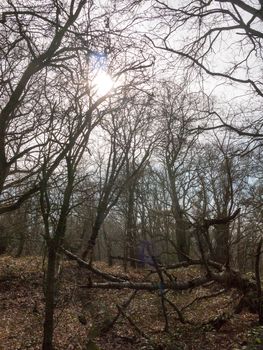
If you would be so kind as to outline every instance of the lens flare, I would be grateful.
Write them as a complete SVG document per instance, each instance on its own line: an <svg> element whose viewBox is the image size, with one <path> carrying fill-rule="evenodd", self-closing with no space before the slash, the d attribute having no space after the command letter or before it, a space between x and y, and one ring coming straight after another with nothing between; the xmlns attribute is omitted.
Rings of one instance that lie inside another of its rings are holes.
<svg viewBox="0 0 263 350"><path fill-rule="evenodd" d="M94 83L95 88L98 95L105 95L109 92L114 88L114 82L109 74L104 71L99 71L93 81Z"/></svg>

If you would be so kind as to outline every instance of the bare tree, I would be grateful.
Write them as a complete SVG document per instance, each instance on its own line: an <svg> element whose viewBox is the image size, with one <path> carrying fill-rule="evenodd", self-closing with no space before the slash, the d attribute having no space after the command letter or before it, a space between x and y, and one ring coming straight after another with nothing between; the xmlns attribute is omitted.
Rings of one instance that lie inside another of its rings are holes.
<svg viewBox="0 0 263 350"><path fill-rule="evenodd" d="M226 128L246 139L248 144L246 147L250 149L262 145L262 119L258 113L262 106L262 72L260 68L262 64L262 41L263 37L262 28L262 1L249 2L240 0L236 1L229 0L205 1L190 0L185 2L176 1L172 3L168 1L156 0L152 6L154 12L158 17L159 24L161 29L158 33L152 32L147 35L153 46L167 53L167 58L170 62L174 61L175 65L180 66L179 61L186 67L195 84L201 79L206 91L210 91L221 85L225 88L230 84L229 94L224 94L224 99L228 99L229 105L224 106L224 110L212 109L210 115L216 117L216 124L208 123L210 128ZM240 97L240 99L235 98L232 102L230 97ZM219 87L218 95L223 94ZM253 105L250 104L253 95Z"/></svg>
<svg viewBox="0 0 263 350"><path fill-rule="evenodd" d="M190 192L193 176L190 163L186 159L192 150L198 135L193 130L194 124L201 118L198 112L201 101L199 95L192 94L188 94L181 88L177 86L167 84L164 88L164 94L161 100L161 121L163 124L162 143L162 147L161 151L164 155L163 160L164 166L167 173L167 187L171 200L171 212L175 221L175 228L179 261L185 260L185 256L189 256L190 246L189 223L187 215L187 204L186 202L187 192Z"/></svg>
<svg viewBox="0 0 263 350"><path fill-rule="evenodd" d="M91 235L86 248L82 255L83 260L87 258L91 259L94 246L101 227L110 210L116 205L121 195L130 187L132 182L136 180L144 167L152 151L155 140L154 131L152 133L151 126L147 123L149 116L151 106L146 104L145 100L141 101L136 101L136 90L135 95L131 92L131 97L125 96L123 103L116 111L112 110L102 124L105 137L107 134L109 151L106 149L101 156L100 171L100 180L98 194L98 202L96 215ZM127 164L133 164L133 168L127 172Z"/></svg>
<svg viewBox="0 0 263 350"><path fill-rule="evenodd" d="M199 145L200 151L197 159L196 157L198 182L196 194L196 200L194 204L195 211L194 215L198 218L203 220L210 217L215 217L220 218L229 216L240 207L242 201L242 197L245 196L248 189L248 180L251 170L247 161L240 162L240 159L235 156L233 141L225 132L225 137L222 135L222 141L217 136L215 141L209 144ZM231 227L231 222L227 222L219 225L214 225L214 233L204 237L208 251L212 259L221 263L229 263L231 256L231 246L234 241L233 230Z"/></svg>
<svg viewBox="0 0 263 350"><path fill-rule="evenodd" d="M46 14L35 8L30 1L25 7L18 1L10 1L1 7L2 14L1 49L2 62L1 67L1 99L2 105L0 117L0 190L2 192L8 176L18 172L28 178L28 169L20 166L25 162L33 175L36 166L34 162L27 161L26 156L30 151L39 149L43 144L43 140L37 141L43 122L42 118L44 106L38 103L41 98L43 85L50 76L51 66L63 66L70 58L70 52L75 52L79 49L67 44L72 42L73 38L69 39L70 31L87 1L83 0L75 4L72 0L65 12L58 3L51 1L46 5L51 16L48 20ZM16 132L13 131L16 125Z"/></svg>
<svg viewBox="0 0 263 350"><path fill-rule="evenodd" d="M128 51L131 39L121 39L122 27L110 30L110 24L105 25L105 20L110 16L94 2L83 0L78 2L73 1L69 3L67 9L52 1L47 6L50 16L48 20L45 12L31 3L9 2L7 7L2 7L3 19L1 26L5 27L1 37L2 63L1 92L2 106L0 118L0 159L1 165L0 169L1 212L13 210L39 189L38 176L44 160L39 158L47 146L52 154L53 160L49 170L50 175L81 136L91 131L103 116L103 108L98 114L98 108L113 91L100 92L97 84L104 84L103 79L106 75L116 83L114 94L119 94L124 86L128 87L131 82L136 80L135 75L153 65L146 55ZM72 118L74 131L69 139L64 127L62 114L66 118ZM137 75L137 84L139 85L139 73ZM126 75L130 72L135 72L130 74L131 79ZM26 191L21 185L26 184ZM92 119L96 113L96 121ZM127 46L127 51L123 50Z"/></svg>

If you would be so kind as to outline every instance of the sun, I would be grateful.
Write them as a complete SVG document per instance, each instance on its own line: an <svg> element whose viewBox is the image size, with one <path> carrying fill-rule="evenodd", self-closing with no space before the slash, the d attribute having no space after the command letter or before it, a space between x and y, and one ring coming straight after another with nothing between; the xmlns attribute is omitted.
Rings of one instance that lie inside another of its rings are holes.
<svg viewBox="0 0 263 350"><path fill-rule="evenodd" d="M114 82L110 75L107 72L103 71L99 71L93 81L95 89L97 94L102 96L105 95L111 91L114 87Z"/></svg>

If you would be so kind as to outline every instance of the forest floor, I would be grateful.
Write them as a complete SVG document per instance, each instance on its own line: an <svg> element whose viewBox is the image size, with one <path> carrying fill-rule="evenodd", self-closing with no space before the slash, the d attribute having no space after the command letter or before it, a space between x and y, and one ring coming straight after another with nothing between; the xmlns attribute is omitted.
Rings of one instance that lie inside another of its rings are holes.
<svg viewBox="0 0 263 350"><path fill-rule="evenodd" d="M214 284L188 292L174 293L167 296L181 309L185 307L184 316L195 325L181 324L173 309L167 306L167 310L169 317L169 332L164 332L165 324L160 299L157 293L137 292L135 298L125 312L132 319L133 325L123 315L108 332L102 331L117 313L116 304L121 305L133 291L127 290L102 290L85 288L90 278L90 273L83 268L79 268L74 261L64 263L57 300L54 343L55 349L62 350L84 349L89 350L147 350L154 349L177 350L214 350L263 349L263 327L257 326L257 316L245 312L235 315L225 322L218 331L209 322L221 314L230 315L233 309L233 303L237 302L239 297L236 291L232 290L220 293L221 287ZM44 306L43 287L43 263L40 258L30 257L15 259L9 256L1 256L0 261L0 350L7 350L41 349ZM132 270L128 273L124 273L122 267L116 266L109 268L103 263L97 263L98 267L114 274L139 281L143 280L146 272L142 270ZM172 273L179 279L185 280L201 274L196 268L183 268ZM208 298L204 296L216 293L218 297ZM92 337L92 342L87 346L88 342ZM193 302L191 306L186 306Z"/></svg>

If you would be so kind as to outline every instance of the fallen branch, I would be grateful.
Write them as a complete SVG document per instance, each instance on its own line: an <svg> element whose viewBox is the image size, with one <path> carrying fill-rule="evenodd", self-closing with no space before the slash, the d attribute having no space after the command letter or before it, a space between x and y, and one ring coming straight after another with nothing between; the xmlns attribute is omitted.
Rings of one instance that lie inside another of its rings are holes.
<svg viewBox="0 0 263 350"><path fill-rule="evenodd" d="M176 311L179 319L181 323L186 324L186 323L188 324L192 324L191 322L185 319L181 310L172 302L168 299L169 298L164 297L165 301Z"/></svg>
<svg viewBox="0 0 263 350"><path fill-rule="evenodd" d="M200 277L184 282L179 282L175 281L173 282L169 281L163 283L162 287L159 282L134 282L130 281L116 282L96 282L90 281L89 285L81 285L78 287L84 288L88 288L111 289L131 289L135 290L154 291L160 291L160 286L164 290L173 290L178 291L190 289L198 287L208 282L209 281L208 277L204 276Z"/></svg>
<svg viewBox="0 0 263 350"><path fill-rule="evenodd" d="M166 333L169 329L169 321L166 308L164 294L164 287L165 281L162 274L162 271L155 258L152 254L151 257L151 258L155 268L160 280L159 284L160 286L160 292L161 304L165 322L165 324L164 330ZM173 281L170 277L170 281L173 282ZM150 255L150 250L149 253Z"/></svg>
<svg viewBox="0 0 263 350"><path fill-rule="evenodd" d="M122 310L127 308L135 297L138 291L136 290L134 290L124 302L120 305L116 304L116 306L118 310L118 313L116 315L111 321L105 329L104 327L104 331L105 333L109 331L114 325L118 320L121 315L121 313L119 309L118 308L121 307ZM144 278L146 279L152 274L150 273Z"/></svg>
<svg viewBox="0 0 263 350"><path fill-rule="evenodd" d="M210 295L205 295L198 297L197 297L189 303L183 307L182 307L180 311L181 311L181 312L185 310L191 306L195 303L199 301L205 300L216 297L226 292L226 289L221 289L221 290L215 293L209 294Z"/></svg>
<svg viewBox="0 0 263 350"><path fill-rule="evenodd" d="M152 343L152 340L143 332L141 328L137 326L133 320L132 321L131 317L126 314L120 306L117 306L119 311L128 321L131 325L137 332L139 335L146 339L150 342Z"/></svg>
<svg viewBox="0 0 263 350"><path fill-rule="evenodd" d="M195 265L204 265L203 261L199 259L193 259L186 255L185 254L186 260L184 261L167 265L165 265L158 263L158 267L162 270L175 269L192 266ZM121 256L112 256L111 258L115 260L125 260L139 263L143 263L147 265L153 266L155 264L144 262L143 260L131 258L125 258ZM224 269L223 265L217 262L211 260L207 260L207 264L216 269L220 271Z"/></svg>
<svg viewBox="0 0 263 350"><path fill-rule="evenodd" d="M151 264L139 259L127 257L117 256L111 256L110 258L113 260L118 260L125 261L134 262L140 264L153 265Z"/></svg>
<svg viewBox="0 0 263 350"><path fill-rule="evenodd" d="M188 261L185 261L177 263L164 266L162 268L167 270L170 269L175 269L184 267L195 266L200 266L204 265L204 263L202 259L191 259L189 256L187 260ZM207 260L206 263L210 266L220 271L222 271L224 270L224 266L221 264L217 262L211 260Z"/></svg>
<svg viewBox="0 0 263 350"><path fill-rule="evenodd" d="M63 248L61 248L62 252L71 259L72 259L78 262L80 266L87 268L87 269L96 274L100 276L109 281L116 282L122 282L126 280L114 276L111 274L106 273L91 265L90 263L86 262L80 258L69 251Z"/></svg>
<svg viewBox="0 0 263 350"><path fill-rule="evenodd" d="M162 283L146 281L148 282L134 282L125 280L104 272L92 266L91 265L65 249L61 249L65 254L72 259L76 260L80 265L85 267L99 276L100 276L106 280L106 282L94 282L90 280L87 285L81 285L78 287L85 288L114 289L120 290L125 289L140 290L153 292L162 290L164 292L169 290L178 291L186 290L196 288L204 285L209 282L214 281L219 283L227 288L235 288L240 291L243 295L242 299L237 309L240 311L243 307L248 306L250 312L257 313L258 311L259 301L257 295L258 290L256 281L242 275L237 271L229 269L219 272L210 271L207 275L192 279L185 282L181 282L174 280L165 281ZM202 261L189 259L189 262L183 262L184 266L197 265L203 265ZM209 262L218 267L222 265L213 262ZM165 269L165 267L160 267L160 270ZM179 266L183 266L181 262Z"/></svg>

